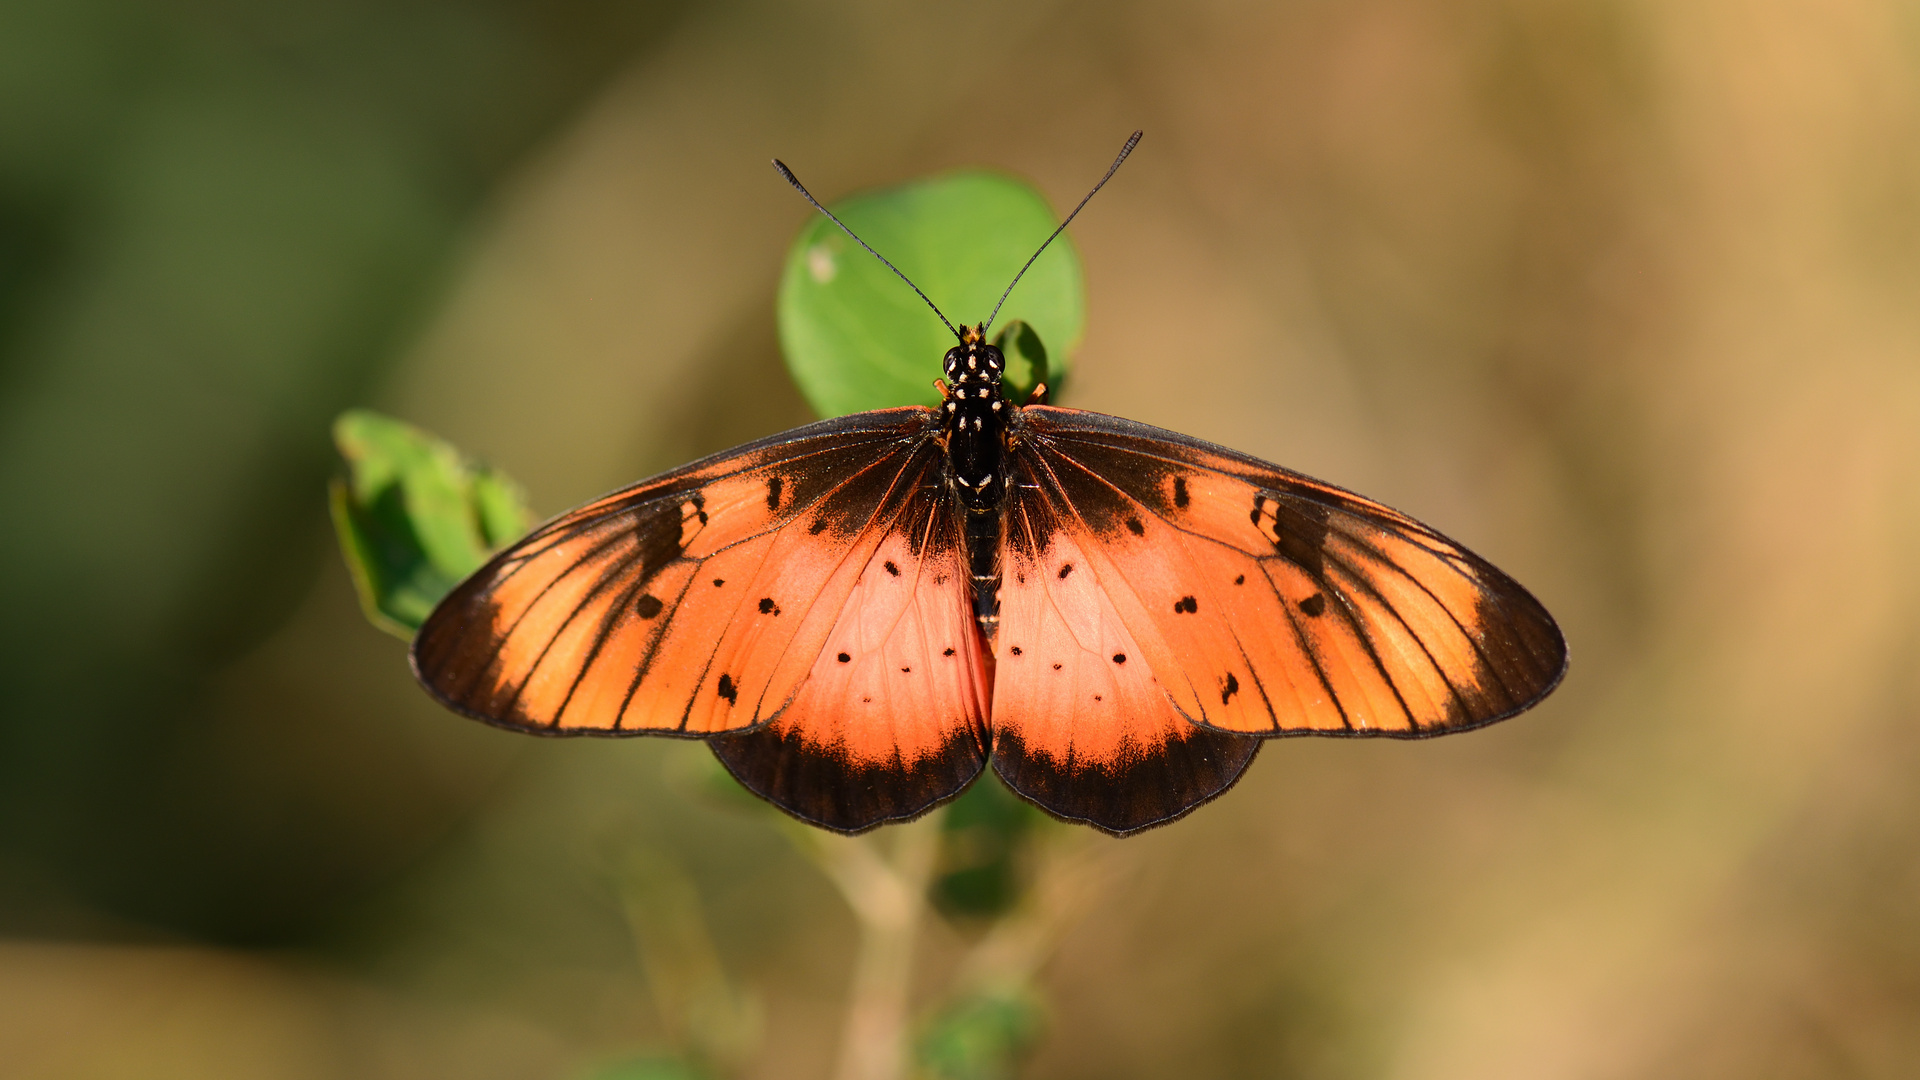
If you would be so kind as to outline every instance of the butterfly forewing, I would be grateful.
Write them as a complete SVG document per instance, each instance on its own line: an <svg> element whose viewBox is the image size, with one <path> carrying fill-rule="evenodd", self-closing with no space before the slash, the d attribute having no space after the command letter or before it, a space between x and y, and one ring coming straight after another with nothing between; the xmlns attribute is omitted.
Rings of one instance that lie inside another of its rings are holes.
<svg viewBox="0 0 1920 1080"><path fill-rule="evenodd" d="M1540 700L1557 683L1567 660L1563 639L1543 607L1510 578L1455 543L1397 511L1272 465L1168 431L1092 413L1035 406L1024 410L1021 436L1012 456L1038 483L1014 492L1016 501L1042 497L1065 502L1085 533L1101 535L1117 612L1151 660L1170 699L1190 721L1220 730L1261 734L1318 733L1417 736L1467 728L1509 716Z"/></svg>
<svg viewBox="0 0 1920 1080"><path fill-rule="evenodd" d="M500 725L551 732L610 731L703 733L751 725L770 696L776 709L792 689L774 680L775 660L800 629L813 594L827 588L850 540L871 530L896 474L915 456L937 455L937 445L924 437L924 409L902 409L829 421L670 472L568 512L505 551L445 598L416 635L412 653L416 673L433 694L459 711ZM738 712L696 708L698 690L729 674ZM789 589L793 617L759 611L760 590L778 582ZM753 643L757 669L725 670L744 642Z"/></svg>

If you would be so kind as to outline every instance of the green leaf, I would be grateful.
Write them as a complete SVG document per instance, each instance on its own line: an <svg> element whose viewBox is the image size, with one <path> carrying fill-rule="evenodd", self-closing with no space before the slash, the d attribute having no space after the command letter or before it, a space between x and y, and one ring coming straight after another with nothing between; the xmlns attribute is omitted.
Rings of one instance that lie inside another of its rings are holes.
<svg viewBox="0 0 1920 1080"><path fill-rule="evenodd" d="M929 1080L1014 1080L1019 1064L1040 1038L1045 1026L1044 1006L1031 991L1012 989L962 998L938 1013L923 1031L916 1048L917 1074Z"/></svg>
<svg viewBox="0 0 1920 1080"><path fill-rule="evenodd" d="M1050 370L1047 351L1035 329L1023 320L1015 319L995 336L994 345L1002 351L1006 364L1003 380L1005 396L1016 403L1024 404L1035 388L1042 383L1047 384L1049 399L1058 396L1066 372Z"/></svg>
<svg viewBox="0 0 1920 1080"><path fill-rule="evenodd" d="M1018 903L1026 886L1027 854L1036 829L1050 820L1043 813L1008 791L995 775L984 776L949 806L943 821L937 872L928 893L938 909L950 917L989 919L1004 915Z"/></svg>
<svg viewBox="0 0 1920 1080"><path fill-rule="evenodd" d="M823 415L939 401L931 385L954 338L914 292L825 218L817 214L801 232L788 253L778 301L780 339L791 372L809 402ZM1027 184L999 174L965 170L849 198L831 207L841 220L916 283L956 326L985 320L1007 285L1059 222L1044 198ZM1085 302L1081 260L1064 233L1034 262L1006 302L998 319L1022 321L1055 347L1050 361L1057 378L1083 334Z"/></svg>
<svg viewBox="0 0 1920 1080"><path fill-rule="evenodd" d="M334 480L330 488L330 507L341 549L368 618L382 629L407 639L451 588L483 563L492 551L524 534L533 522L521 489L504 475L464 458L453 446L406 423L366 410L350 410L337 417L332 434L347 467L347 478Z"/></svg>

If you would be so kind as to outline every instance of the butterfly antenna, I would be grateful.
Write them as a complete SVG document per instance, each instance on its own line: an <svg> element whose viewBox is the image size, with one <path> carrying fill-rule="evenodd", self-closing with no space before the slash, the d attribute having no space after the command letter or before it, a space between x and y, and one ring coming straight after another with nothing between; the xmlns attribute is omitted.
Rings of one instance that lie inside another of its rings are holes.
<svg viewBox="0 0 1920 1080"><path fill-rule="evenodd" d="M982 335L994 322L1001 307L1015 286L1027 270L1077 215L1080 211L1114 174L1131 153L1142 137L1144 131L1136 130L1129 138L1108 170L1074 209L1060 224L1014 277L981 330Z"/></svg>
<svg viewBox="0 0 1920 1080"><path fill-rule="evenodd" d="M774 159L773 163L778 172L817 210L830 220L865 250L876 258L912 289L929 307L956 338L964 341L964 337L929 298L907 276L870 246L813 197L788 167L778 159Z"/></svg>

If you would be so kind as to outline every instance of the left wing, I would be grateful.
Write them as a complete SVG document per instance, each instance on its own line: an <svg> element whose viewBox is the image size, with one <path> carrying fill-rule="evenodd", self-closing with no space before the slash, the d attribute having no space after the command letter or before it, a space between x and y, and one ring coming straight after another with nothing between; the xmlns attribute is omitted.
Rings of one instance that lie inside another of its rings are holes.
<svg viewBox="0 0 1920 1080"><path fill-rule="evenodd" d="M444 705L492 724L543 734L668 734L717 737L714 751L746 786L805 820L847 832L914 815L967 786L984 765L986 671L970 612L965 564L952 515L942 512L941 451L932 410L906 407L828 420L676 469L563 514L494 558L445 598L415 636L411 654L418 679Z"/></svg>
<svg viewBox="0 0 1920 1080"><path fill-rule="evenodd" d="M875 545L851 562L858 572L830 633L793 701L761 728L709 739L714 755L743 785L804 821L848 834L916 816L967 787L984 767L987 750L987 667L972 612L963 542L935 456L903 483L901 511Z"/></svg>

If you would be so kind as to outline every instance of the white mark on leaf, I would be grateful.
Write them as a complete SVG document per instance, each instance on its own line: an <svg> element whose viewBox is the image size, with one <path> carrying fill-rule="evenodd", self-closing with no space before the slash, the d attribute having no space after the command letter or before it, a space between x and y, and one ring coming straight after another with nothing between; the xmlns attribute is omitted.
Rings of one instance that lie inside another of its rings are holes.
<svg viewBox="0 0 1920 1080"><path fill-rule="evenodd" d="M837 273L837 266L833 252L824 244L817 244L808 249L807 262L810 275L816 283L824 285L832 281Z"/></svg>

